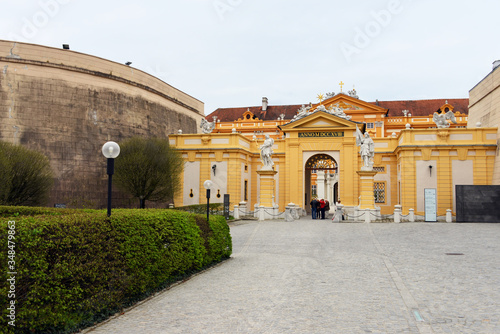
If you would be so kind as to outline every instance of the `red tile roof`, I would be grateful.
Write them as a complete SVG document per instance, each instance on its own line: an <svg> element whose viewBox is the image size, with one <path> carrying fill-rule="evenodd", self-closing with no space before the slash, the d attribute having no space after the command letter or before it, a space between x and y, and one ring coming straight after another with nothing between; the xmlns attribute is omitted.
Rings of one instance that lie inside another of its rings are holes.
<svg viewBox="0 0 500 334"><path fill-rule="evenodd" d="M248 110L254 114L258 119L265 120L276 120L281 114L285 114L285 119L291 119L297 114L297 110L302 106L300 105L286 105L282 106L268 106L266 111L262 111L262 106L245 107L233 108L219 108L207 116L205 117L209 121L213 121L213 116L217 116L217 121L219 118L221 122L229 122L237 120Z"/></svg>
<svg viewBox="0 0 500 334"><path fill-rule="evenodd" d="M387 117L403 116L402 110L408 110L414 116L426 116L431 115L447 102L454 107L454 112L458 111L468 115L469 98L463 99L443 99L421 100L395 101L383 101L369 102L384 108L389 109ZM265 120L276 120L281 114L285 115L284 119L291 119L296 115L297 111L302 105L283 105L281 106L268 106L267 111L262 111L262 106L243 107L233 108L219 108L205 117L209 121L213 121L213 116L217 116L217 120L224 122L230 122L238 120L248 110L254 114L258 119Z"/></svg>
<svg viewBox="0 0 500 334"><path fill-rule="evenodd" d="M371 103L387 109L389 109L387 117L403 116L402 110L408 110L414 116L428 116L439 110L447 102L454 107L453 111L456 112L458 111L464 114L468 114L469 98L463 99L443 99L421 100L395 101L385 101L369 102Z"/></svg>

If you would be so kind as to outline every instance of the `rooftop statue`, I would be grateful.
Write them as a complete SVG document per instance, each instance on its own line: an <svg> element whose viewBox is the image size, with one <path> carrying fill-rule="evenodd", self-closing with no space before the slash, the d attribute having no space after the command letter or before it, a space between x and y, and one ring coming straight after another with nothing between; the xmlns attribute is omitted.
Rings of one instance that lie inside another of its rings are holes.
<svg viewBox="0 0 500 334"><path fill-rule="evenodd" d="M320 105L315 109L318 111L328 112L328 111L324 105Z"/></svg>
<svg viewBox="0 0 500 334"><path fill-rule="evenodd" d="M200 128L202 128L203 133L208 134L210 134L213 130L215 127L215 121L213 122L209 122L205 119L203 118L201 121Z"/></svg>
<svg viewBox="0 0 500 334"><path fill-rule="evenodd" d="M333 106L333 105L329 107L327 112L333 115L349 120L351 119L351 116L346 115L343 109L337 106Z"/></svg>
<svg viewBox="0 0 500 334"><path fill-rule="evenodd" d="M348 91L348 95L351 97L358 99L359 99L359 95L358 97L356 90L353 88L352 90Z"/></svg>
<svg viewBox="0 0 500 334"><path fill-rule="evenodd" d="M302 118L307 116L311 107L309 106L302 105L302 107L298 109L297 114L293 117L292 121L294 121Z"/></svg>
<svg viewBox="0 0 500 334"><path fill-rule="evenodd" d="M449 120L456 125L457 123L454 113L450 110L449 112L439 114L441 113L434 112L433 119L438 128L446 128L450 127L450 123L446 121Z"/></svg>

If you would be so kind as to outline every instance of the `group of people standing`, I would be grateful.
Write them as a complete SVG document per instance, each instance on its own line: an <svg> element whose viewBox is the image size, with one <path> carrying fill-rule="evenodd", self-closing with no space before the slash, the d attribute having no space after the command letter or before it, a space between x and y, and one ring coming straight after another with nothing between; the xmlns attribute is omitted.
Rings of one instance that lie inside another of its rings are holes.
<svg viewBox="0 0 500 334"><path fill-rule="evenodd" d="M317 199L315 196L310 203L312 212L312 219L325 219L325 213L330 210L330 204L328 200L321 199Z"/></svg>

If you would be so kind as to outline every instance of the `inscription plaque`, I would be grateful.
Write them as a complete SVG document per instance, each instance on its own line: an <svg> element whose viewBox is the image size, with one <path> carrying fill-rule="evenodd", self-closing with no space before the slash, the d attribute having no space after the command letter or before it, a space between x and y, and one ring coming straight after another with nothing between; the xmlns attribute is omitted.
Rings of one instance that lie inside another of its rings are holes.
<svg viewBox="0 0 500 334"><path fill-rule="evenodd" d="M315 138L334 137L344 137L344 132L302 132L304 133L299 133L299 138Z"/></svg>
<svg viewBox="0 0 500 334"><path fill-rule="evenodd" d="M436 189L434 188L424 189L425 193L424 192L425 209L425 221L430 222L436 222L437 220L437 202Z"/></svg>

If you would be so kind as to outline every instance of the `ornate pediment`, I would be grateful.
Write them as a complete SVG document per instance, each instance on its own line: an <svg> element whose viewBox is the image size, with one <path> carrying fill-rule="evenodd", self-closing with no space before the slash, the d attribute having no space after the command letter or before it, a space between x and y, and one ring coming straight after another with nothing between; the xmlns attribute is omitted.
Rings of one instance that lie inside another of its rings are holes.
<svg viewBox="0 0 500 334"><path fill-rule="evenodd" d="M350 120L351 116L345 114L343 110L340 107L331 105L327 109L324 105L320 105L315 107L316 108L312 111L311 112L311 107L307 107L303 106L298 110L298 112L292 120L292 122L299 120L308 116L315 112L320 111L348 120Z"/></svg>
<svg viewBox="0 0 500 334"><path fill-rule="evenodd" d="M291 122L280 127L284 132L291 131L297 131L304 130L308 131L313 130L325 130L332 129L330 130L347 129L355 129L355 125L359 123L340 117L332 114L321 110L317 110L309 113L303 117L299 119L292 120Z"/></svg>
<svg viewBox="0 0 500 334"><path fill-rule="evenodd" d="M330 97L325 100L322 100L323 96L322 93L319 98L321 102L317 104L311 104L307 106L304 105L296 111L298 112L291 121L292 123L307 117L319 111L333 115L350 121L353 115L374 114L385 114L388 110L375 105L358 99L358 98L341 93Z"/></svg>
<svg viewBox="0 0 500 334"><path fill-rule="evenodd" d="M332 132L332 136L336 136L336 131L355 130L357 123L364 127L364 123L360 123L352 120L353 117L360 119L364 119L363 115L369 114L373 115L386 113L387 109L375 105L361 100L355 97L342 93L335 95L331 95L324 101L322 93L318 98L321 102L313 105L303 106L297 111L297 115L287 124L279 127L285 132L294 132L309 131L316 136L315 131L323 131Z"/></svg>
<svg viewBox="0 0 500 334"><path fill-rule="evenodd" d="M312 105L310 111L314 111L315 109L324 107L326 110L330 110L341 111L349 115L349 113L360 113L364 112L369 113L385 113L387 110L373 104L360 100L357 98L341 93L320 102L322 103Z"/></svg>

